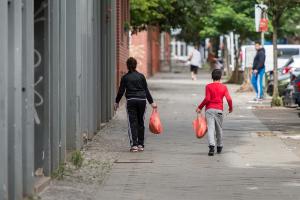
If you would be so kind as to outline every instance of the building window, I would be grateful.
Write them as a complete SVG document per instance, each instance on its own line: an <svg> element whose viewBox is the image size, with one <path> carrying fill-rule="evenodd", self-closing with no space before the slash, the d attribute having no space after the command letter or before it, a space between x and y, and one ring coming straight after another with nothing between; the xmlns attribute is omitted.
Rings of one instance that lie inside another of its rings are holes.
<svg viewBox="0 0 300 200"><path fill-rule="evenodd" d="M185 53L184 48L184 44L181 44L181 56L184 56L184 51Z"/></svg>
<svg viewBox="0 0 300 200"><path fill-rule="evenodd" d="M185 51L186 49L185 53L187 57L188 55L188 47L189 46L185 45Z"/></svg>

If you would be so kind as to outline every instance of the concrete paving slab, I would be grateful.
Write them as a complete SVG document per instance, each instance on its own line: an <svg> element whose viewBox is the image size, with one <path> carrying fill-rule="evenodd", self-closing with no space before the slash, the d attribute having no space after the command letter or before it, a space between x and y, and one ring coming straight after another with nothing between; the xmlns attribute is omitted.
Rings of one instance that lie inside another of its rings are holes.
<svg viewBox="0 0 300 200"><path fill-rule="evenodd" d="M209 82L209 75L200 75L199 81L188 80L188 76L180 74L162 74L149 81L154 96L158 101L160 114L164 125L165 132L161 135L157 136L147 133L146 146L145 152L138 154L122 153L122 159L130 158L149 159L154 160L153 164L115 165L109 177L100 188L97 194L97 199L129 199L133 200L172 199L187 199L191 200L206 199L212 200L216 199L265 199L299 199L300 180L299 171L299 158L290 151L286 147L278 137L261 137L255 136L256 132L270 130L247 107L247 103L251 95L239 94L232 93L235 109L234 113L225 117L224 128L225 145L223 154L212 157L207 156L208 147L205 139L199 140L195 138L191 125L192 119L196 116L194 112L196 104L200 102L204 95L204 84ZM229 86L232 91L236 90L235 86Z"/></svg>
<svg viewBox="0 0 300 200"><path fill-rule="evenodd" d="M79 187L63 183L58 183L41 197L47 200L57 199L120 200L155 200L159 199L166 200L197 200L201 199L214 200L291 200L300 199L300 159L279 137L271 136L258 136L258 132L270 132L270 125L263 122L250 106L248 102L253 95L246 93L234 93L239 86L228 85L233 97L234 107L234 113L224 117L224 150L222 154L211 157L207 156L208 148L206 138L196 139L192 127L192 120L196 117L195 109L204 96L205 84L209 82L210 75L201 71L197 81L191 81L188 73L161 73L148 81L154 98L158 104L161 118L165 131L160 135L153 135L147 129L146 136L145 152L130 153L128 148L124 146L125 141L120 139L123 145L113 146L114 142L119 142L117 138L126 134L126 114L122 111L117 116L118 126L107 129L107 138L112 138L111 149L118 152L118 156L114 157L114 161L122 163L114 163L110 172L101 184L89 186L78 182ZM149 163L141 162L129 162L132 161L154 161ZM147 119L151 113L148 108Z"/></svg>

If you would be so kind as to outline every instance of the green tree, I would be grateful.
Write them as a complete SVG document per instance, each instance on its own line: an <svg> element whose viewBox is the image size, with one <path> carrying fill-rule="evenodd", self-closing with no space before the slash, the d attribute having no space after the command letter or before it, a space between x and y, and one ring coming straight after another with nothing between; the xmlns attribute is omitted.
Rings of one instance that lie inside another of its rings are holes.
<svg viewBox="0 0 300 200"><path fill-rule="evenodd" d="M186 41L188 43L199 43L201 39L200 32L204 28L205 24L203 23L202 19L210 14L213 10L212 11L213 0L205 0L201 1L193 0L189 0L185 1L178 1L177 8L183 10L183 15L180 14L179 16L182 20L180 23L179 27L181 28L181 32L177 37L182 40Z"/></svg>
<svg viewBox="0 0 300 200"><path fill-rule="evenodd" d="M280 21L281 26L278 28L278 32L279 36L286 38L295 38L300 37L300 6L294 6L296 7L286 10L286 11L283 15Z"/></svg>
<svg viewBox="0 0 300 200"><path fill-rule="evenodd" d="M161 31L170 31L171 28L176 28L193 27L195 20L199 20L201 16L205 15L207 13L211 0L204 0L200 1L196 0L187 0L183 1L179 0L130 0L131 12L131 19L130 23L133 30L135 32L143 30L147 28L147 26L159 26ZM184 38L188 40L188 37Z"/></svg>
<svg viewBox="0 0 300 200"><path fill-rule="evenodd" d="M300 4L299 0L265 0L256 3L265 3L268 7L268 15L270 16L272 24L273 30L272 41L273 39L273 53L274 67L273 71L274 75L274 88L272 100L272 105L274 106L278 106L282 105L282 102L279 96L278 87L278 56L277 43L279 27L280 27L284 14L290 10L296 7Z"/></svg>
<svg viewBox="0 0 300 200"><path fill-rule="evenodd" d="M273 102L277 102L278 98L277 49L277 40L278 34L285 36L292 36L299 33L299 25L298 27L300 8L296 6L300 4L299 0L214 0L187 0L183 1L179 0L131 0L131 26L134 32L146 29L149 26L159 26L161 31L168 31L172 28L181 28L181 34L177 37L188 42L199 42L200 38L217 37L232 31L240 35L239 47L237 48L235 57L237 62L240 49L240 47L245 39L258 39L259 34L255 32L254 19L254 3L265 3L269 7L268 12L271 23L270 32L273 32L272 36L274 47L274 83ZM238 72L239 65L235 65L235 72ZM233 82L236 82L236 73L234 73Z"/></svg>
<svg viewBox="0 0 300 200"><path fill-rule="evenodd" d="M232 31L240 36L239 41L238 47L236 48L235 55L236 64L234 68L234 72L230 78L230 82L237 83L239 79L239 71L240 63L238 62L239 54L241 46L246 39L252 38L252 39L257 37L257 33L255 32L254 17L254 0L246 0L242 1L234 0L214 0L212 7L212 11L210 15L203 17L201 21L204 25L203 29L199 32L201 37L217 37L221 35L227 34ZM225 40L225 52L226 50L226 42ZM225 64L227 59L225 55ZM227 55L227 53L224 54Z"/></svg>
<svg viewBox="0 0 300 200"><path fill-rule="evenodd" d="M169 20L168 17L173 11L174 13L174 7L171 5L177 0L131 0L130 3L131 21L130 23L132 27L133 31L140 31L146 29L147 26L151 25L156 26L160 26L162 30L163 29L169 29L172 25L166 22Z"/></svg>

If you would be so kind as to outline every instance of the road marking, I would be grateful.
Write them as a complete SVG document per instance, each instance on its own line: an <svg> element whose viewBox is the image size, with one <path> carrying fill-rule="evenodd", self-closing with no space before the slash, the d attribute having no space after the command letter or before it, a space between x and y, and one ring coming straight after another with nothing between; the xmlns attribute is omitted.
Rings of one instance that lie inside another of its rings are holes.
<svg viewBox="0 0 300 200"><path fill-rule="evenodd" d="M139 159L119 159L114 162L115 163L119 164L134 163L154 163L153 160Z"/></svg>

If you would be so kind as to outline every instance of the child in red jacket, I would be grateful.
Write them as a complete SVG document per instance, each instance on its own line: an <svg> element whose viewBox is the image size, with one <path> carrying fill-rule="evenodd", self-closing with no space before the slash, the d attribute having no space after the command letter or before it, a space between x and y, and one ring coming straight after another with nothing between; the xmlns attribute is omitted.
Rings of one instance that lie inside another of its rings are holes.
<svg viewBox="0 0 300 200"><path fill-rule="evenodd" d="M215 69L212 74L213 83L208 84L206 87L206 94L205 98L202 102L197 108L196 112L200 113L204 106L207 108L205 113L208 129L207 136L208 134L209 151L208 155L213 156L215 152L215 148L216 144L215 139L215 133L217 140L217 153L221 153L223 148L222 134L223 112L223 98L225 97L229 106L229 113L233 112L232 100L226 86L220 82L222 75L222 71L219 69Z"/></svg>

